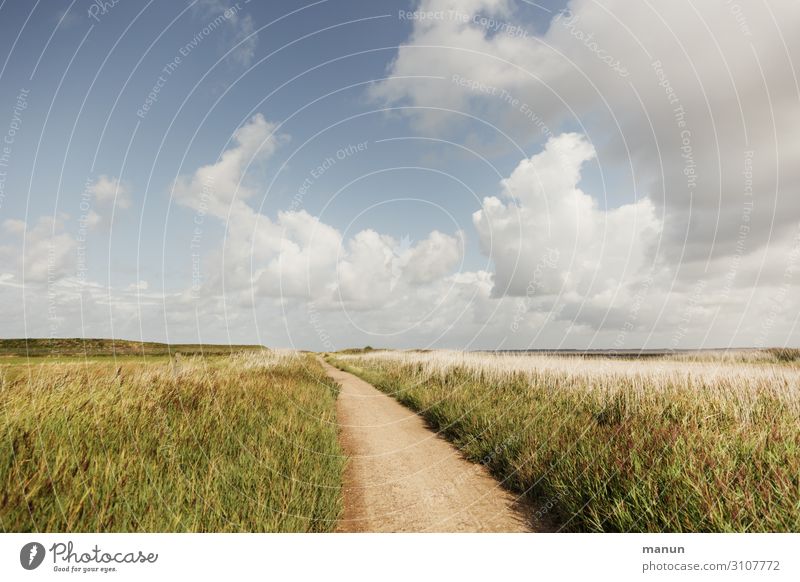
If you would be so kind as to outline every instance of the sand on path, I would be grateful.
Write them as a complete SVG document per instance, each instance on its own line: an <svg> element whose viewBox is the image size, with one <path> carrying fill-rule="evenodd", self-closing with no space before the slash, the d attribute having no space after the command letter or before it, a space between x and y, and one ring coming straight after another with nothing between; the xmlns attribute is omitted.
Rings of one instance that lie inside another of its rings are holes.
<svg viewBox="0 0 800 582"><path fill-rule="evenodd" d="M320 358L326 372L341 385L337 408L341 444L349 458L345 474L344 492L345 512L337 530L345 532L526 532L540 529L532 521L530 508L501 486L482 465L467 461L456 448L429 428L421 417L358 377L335 368Z"/></svg>

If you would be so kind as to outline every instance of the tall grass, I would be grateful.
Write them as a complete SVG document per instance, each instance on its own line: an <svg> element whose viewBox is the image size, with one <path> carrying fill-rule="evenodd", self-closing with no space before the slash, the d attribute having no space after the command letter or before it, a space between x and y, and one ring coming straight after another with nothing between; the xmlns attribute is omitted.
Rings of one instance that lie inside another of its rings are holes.
<svg viewBox="0 0 800 582"><path fill-rule="evenodd" d="M772 354L754 358L707 357L702 361L678 358L634 360L526 355L471 354L456 352L379 352L341 356L334 360L421 413L448 436L472 459L485 464L510 487L557 509L565 530L614 531L800 531L800 368L775 361Z"/></svg>
<svg viewBox="0 0 800 582"><path fill-rule="evenodd" d="M341 510L340 488L343 459L336 441L335 406L336 387L313 358L289 353L257 352L227 356L180 358L153 363L131 362L82 362L3 367L0 394L0 528L4 531L130 531L299 532L332 530Z"/></svg>

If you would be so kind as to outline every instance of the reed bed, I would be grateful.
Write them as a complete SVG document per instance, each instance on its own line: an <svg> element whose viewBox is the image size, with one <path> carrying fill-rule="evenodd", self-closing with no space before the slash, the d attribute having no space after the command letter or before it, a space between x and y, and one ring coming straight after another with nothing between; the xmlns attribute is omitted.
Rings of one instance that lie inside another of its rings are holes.
<svg viewBox="0 0 800 582"><path fill-rule="evenodd" d="M341 511L341 476L344 462L336 440L335 403L337 387L313 358L289 352L262 351L224 356L180 357L144 363L140 360L61 362L0 367L0 485L0 527L1 531L116 532L207 531L218 532L311 532L332 530Z"/></svg>
<svg viewBox="0 0 800 582"><path fill-rule="evenodd" d="M728 352L690 359L672 356L638 359L545 355L474 353L443 351L421 352L374 352L336 357L333 362L361 376L419 412L460 447L468 457L490 468L507 486L555 510L564 531L800 531L800 369L791 361L766 353L740 357Z"/></svg>

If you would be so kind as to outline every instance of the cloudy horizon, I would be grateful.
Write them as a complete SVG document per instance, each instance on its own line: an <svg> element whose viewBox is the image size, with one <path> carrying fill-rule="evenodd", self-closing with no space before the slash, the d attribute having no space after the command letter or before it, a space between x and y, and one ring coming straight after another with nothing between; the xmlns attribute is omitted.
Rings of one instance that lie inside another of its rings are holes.
<svg viewBox="0 0 800 582"><path fill-rule="evenodd" d="M800 3L750 0L658 3L611 0L469 0L273 2L266 6L244 1L202 0L158 5L75 0L61 11L20 1L0 4L4 61L0 69L0 289L5 337L112 337L132 340L245 344L329 351L363 345L398 348L515 349L671 349L800 346L800 136L800 86L793 58L800 55Z"/></svg>

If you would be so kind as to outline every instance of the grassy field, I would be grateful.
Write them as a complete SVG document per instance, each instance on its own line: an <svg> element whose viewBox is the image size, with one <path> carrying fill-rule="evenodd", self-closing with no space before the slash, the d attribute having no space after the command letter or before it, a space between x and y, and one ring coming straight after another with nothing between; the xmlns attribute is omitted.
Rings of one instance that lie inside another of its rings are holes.
<svg viewBox="0 0 800 582"><path fill-rule="evenodd" d="M70 338L29 338L27 339L0 339L0 365L8 358L28 358L39 357L56 358L80 356L95 358L100 357L130 357L167 356L178 353L185 355L211 355L230 354L245 351L260 351L266 349L261 346L253 345L179 344L168 344L153 342L140 342L116 339Z"/></svg>
<svg viewBox="0 0 800 582"><path fill-rule="evenodd" d="M312 532L332 530L341 510L341 477L344 461L336 440L335 408L336 386L312 357L290 353L260 351L221 356L138 359L79 358L0 364L0 531L122 532L193 531L234 532Z"/></svg>
<svg viewBox="0 0 800 582"><path fill-rule="evenodd" d="M333 363L358 375L420 412L473 460L483 463L510 488L536 499L544 510L554 512L566 531L800 532L800 351L779 350L691 354L642 359L447 352L376 352L331 357Z"/></svg>

